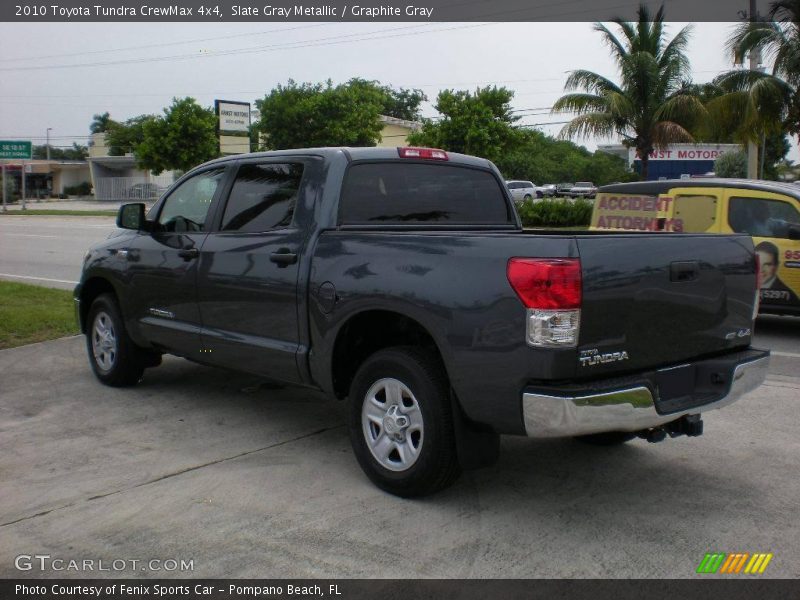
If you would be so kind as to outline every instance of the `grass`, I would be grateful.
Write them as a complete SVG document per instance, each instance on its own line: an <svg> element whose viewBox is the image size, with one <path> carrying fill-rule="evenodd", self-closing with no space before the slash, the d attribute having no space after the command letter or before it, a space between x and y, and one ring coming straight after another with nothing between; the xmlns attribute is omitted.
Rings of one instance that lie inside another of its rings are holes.
<svg viewBox="0 0 800 600"><path fill-rule="evenodd" d="M48 209L26 209L28 210L15 209L4 213L0 211L0 215L10 215L15 216L19 215L23 216L40 215L78 216L116 216L119 211L107 210L70 210Z"/></svg>
<svg viewBox="0 0 800 600"><path fill-rule="evenodd" d="M79 333L76 321L71 291L54 289L12 282L0 281L0 349L10 348L36 342L58 338Z"/></svg>

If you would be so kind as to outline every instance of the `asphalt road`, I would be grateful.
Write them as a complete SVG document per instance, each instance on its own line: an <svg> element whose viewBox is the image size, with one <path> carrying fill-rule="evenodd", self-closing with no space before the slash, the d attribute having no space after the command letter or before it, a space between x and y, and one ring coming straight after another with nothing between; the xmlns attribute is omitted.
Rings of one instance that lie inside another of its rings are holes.
<svg viewBox="0 0 800 600"><path fill-rule="evenodd" d="M113 217L74 216L31 216L1 215L0 220L0 279L23 282L71 290L79 279L83 258L90 245L103 240L116 228Z"/></svg>
<svg viewBox="0 0 800 600"><path fill-rule="evenodd" d="M410 501L389 496L369 484L352 455L343 422L343 405L306 390L277 388L255 378L200 366L169 356L134 389L102 387L91 374L78 336L0 352L0 577L108 576L143 577L305 577L422 578L634 577L691 578L706 552L770 552L775 555L766 572L771 577L800 577L800 521L798 517L800 446L800 319L766 317L758 322L756 345L776 350L766 385L730 407L705 416L705 435L695 439L680 438L653 445L639 439L616 449L589 447L573 441L503 437L500 460L494 467L465 474L455 486L429 499ZM20 555L46 554L63 560L127 561L119 572L17 571L13 562ZM153 571L131 561L194 561L192 571ZM69 265L68 252L77 251L79 259L90 239L49 246L64 269ZM103 233L87 219L76 227L47 230L41 216L36 218L34 231L68 236L68 231ZM70 273L37 271L32 257L24 274L68 280ZM0 217L3 245L6 231L21 234L31 230ZM11 264L1 246L0 264L21 267L22 247ZM30 238L31 256L41 258L37 238Z"/></svg>

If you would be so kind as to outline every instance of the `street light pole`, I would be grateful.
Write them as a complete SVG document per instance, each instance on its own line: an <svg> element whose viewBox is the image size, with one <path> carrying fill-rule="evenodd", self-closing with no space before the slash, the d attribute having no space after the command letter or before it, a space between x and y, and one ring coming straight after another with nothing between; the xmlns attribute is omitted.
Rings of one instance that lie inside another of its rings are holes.
<svg viewBox="0 0 800 600"><path fill-rule="evenodd" d="M50 132L53 128L47 128L46 133L46 156L48 163L47 167L48 171L48 188L52 189L51 188L52 182L52 169L50 163L49 164L50 158L50 149L49 140ZM52 194L48 193L48 197Z"/></svg>

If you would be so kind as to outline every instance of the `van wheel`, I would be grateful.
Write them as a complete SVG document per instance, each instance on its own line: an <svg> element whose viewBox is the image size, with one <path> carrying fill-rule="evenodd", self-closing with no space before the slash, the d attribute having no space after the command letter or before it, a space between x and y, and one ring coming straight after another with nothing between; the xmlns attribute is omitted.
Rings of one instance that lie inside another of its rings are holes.
<svg viewBox="0 0 800 600"><path fill-rule="evenodd" d="M453 419L449 396L449 384L439 359L429 352L413 347L394 347L377 352L368 358L357 371L350 389L349 429L353 450L360 465L368 477L381 489L402 497L415 497L431 494L452 484L461 473L457 457Z"/></svg>
<svg viewBox="0 0 800 600"><path fill-rule="evenodd" d="M149 352L135 345L128 335L115 298L109 294L102 294L93 301L88 314L86 336L87 351L92 369L97 378L104 384L117 387L130 386L136 384L141 378L145 367L160 364L160 355Z"/></svg>
<svg viewBox="0 0 800 600"><path fill-rule="evenodd" d="M606 432L602 433L592 434L576 436L575 439L584 443L597 446L609 446L620 445L636 438L636 434L631 432Z"/></svg>

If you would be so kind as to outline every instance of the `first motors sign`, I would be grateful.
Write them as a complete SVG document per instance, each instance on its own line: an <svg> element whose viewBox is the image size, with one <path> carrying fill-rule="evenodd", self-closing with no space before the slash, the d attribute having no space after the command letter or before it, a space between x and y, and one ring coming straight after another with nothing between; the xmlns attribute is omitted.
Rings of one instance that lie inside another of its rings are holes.
<svg viewBox="0 0 800 600"><path fill-rule="evenodd" d="M675 144L662 149L657 149L650 153L649 157L649 161L714 161L726 152L734 152L742 149L738 144ZM634 148L629 149L629 156L631 163L639 158Z"/></svg>
<svg viewBox="0 0 800 600"><path fill-rule="evenodd" d="M0 140L0 159L15 159L30 160L32 157L32 144L30 141Z"/></svg>

